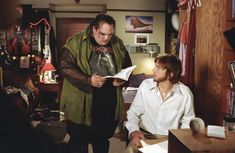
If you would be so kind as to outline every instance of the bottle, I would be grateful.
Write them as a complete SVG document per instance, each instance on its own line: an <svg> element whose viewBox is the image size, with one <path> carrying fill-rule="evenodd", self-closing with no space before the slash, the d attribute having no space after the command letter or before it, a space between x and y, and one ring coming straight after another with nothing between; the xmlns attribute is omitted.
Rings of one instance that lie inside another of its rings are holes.
<svg viewBox="0 0 235 153"><path fill-rule="evenodd" d="M235 132L235 117L231 116L224 116L223 125L225 129L226 134L227 133L231 132Z"/></svg>

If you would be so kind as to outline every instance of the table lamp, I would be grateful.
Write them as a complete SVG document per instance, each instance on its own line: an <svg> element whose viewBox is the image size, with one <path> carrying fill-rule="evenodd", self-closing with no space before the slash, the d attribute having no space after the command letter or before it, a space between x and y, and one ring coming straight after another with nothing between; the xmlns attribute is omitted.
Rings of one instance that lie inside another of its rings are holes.
<svg viewBox="0 0 235 153"><path fill-rule="evenodd" d="M57 70L55 68L51 63L45 63L41 69L41 82L46 83L51 83L56 82L55 79L54 77L53 79L52 72Z"/></svg>

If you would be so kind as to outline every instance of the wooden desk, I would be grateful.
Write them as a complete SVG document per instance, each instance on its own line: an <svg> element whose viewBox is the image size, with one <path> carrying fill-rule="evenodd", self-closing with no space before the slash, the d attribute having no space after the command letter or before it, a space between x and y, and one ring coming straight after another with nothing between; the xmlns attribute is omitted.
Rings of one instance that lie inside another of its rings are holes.
<svg viewBox="0 0 235 153"><path fill-rule="evenodd" d="M58 102L59 101L61 92L61 82L59 82L57 83L47 84L43 83L39 83L38 85L39 91L41 95L41 96L45 95L49 93L55 93L57 98L58 98ZM50 98L49 96L48 99ZM44 97L45 99L45 96Z"/></svg>
<svg viewBox="0 0 235 153"><path fill-rule="evenodd" d="M202 133L194 133L189 129L175 129L169 131L168 148L168 153L234 153L235 151L235 133L229 133L226 137L226 139L221 139L217 138L207 137L206 132Z"/></svg>
<svg viewBox="0 0 235 153"><path fill-rule="evenodd" d="M48 84L42 83L38 84L38 89L39 87L40 92L56 92L58 96L60 96L61 90L61 83L59 82L57 83Z"/></svg>
<svg viewBox="0 0 235 153"><path fill-rule="evenodd" d="M43 92L60 92L60 83L59 82L57 83L50 83L52 84L48 83L39 83L38 86L39 90Z"/></svg>

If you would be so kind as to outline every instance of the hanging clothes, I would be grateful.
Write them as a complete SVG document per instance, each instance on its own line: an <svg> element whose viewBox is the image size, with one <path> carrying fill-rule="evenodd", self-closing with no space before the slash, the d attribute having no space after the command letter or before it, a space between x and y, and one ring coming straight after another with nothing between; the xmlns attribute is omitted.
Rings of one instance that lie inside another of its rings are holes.
<svg viewBox="0 0 235 153"><path fill-rule="evenodd" d="M24 32L21 31L20 26L16 27L17 31L15 32L16 34L16 35L10 39L9 40L7 46L7 50L9 54L10 55L19 56L26 55L30 53L30 47L29 42L26 38Z"/></svg>
<svg viewBox="0 0 235 153"><path fill-rule="evenodd" d="M51 63L57 68L58 67L57 63L58 63L56 59L56 45L57 43L54 31L52 26L51 25L49 36L49 42L51 53Z"/></svg>
<svg viewBox="0 0 235 153"><path fill-rule="evenodd" d="M189 86L192 91L194 88L194 64L195 60L194 57L195 53L194 53L196 41L196 9L192 9L190 12L190 17L188 29L188 42L186 55L185 68L185 81L184 83L188 86Z"/></svg>
<svg viewBox="0 0 235 153"><path fill-rule="evenodd" d="M179 56L179 58L182 62L182 74L180 75L185 76L185 72L186 60L187 47L188 39L188 22L186 21L184 21L182 25L182 28L181 29L179 38L180 38Z"/></svg>
<svg viewBox="0 0 235 153"><path fill-rule="evenodd" d="M50 60L51 55L50 47L49 43L50 45L49 39L50 31L51 27L48 21L44 18L43 18L38 21L39 22L34 23L30 23L32 27L33 26L37 26L39 27L38 36L38 49L37 49L40 53L41 54L41 58L45 58L45 59L50 61L47 62L51 62L51 58Z"/></svg>
<svg viewBox="0 0 235 153"><path fill-rule="evenodd" d="M183 82L188 86L189 86L192 91L194 88L194 55L196 39L196 22L195 24L196 16L196 8L201 6L202 5L201 0L180 0L178 6L180 9L187 10L188 12L188 22L187 24L183 23L182 27L182 31L180 37L181 43L179 51L180 53L180 58L182 59L183 71L182 75L184 76ZM185 26L185 30L184 28Z"/></svg>
<svg viewBox="0 0 235 153"><path fill-rule="evenodd" d="M49 40L50 28L49 27L45 27L44 31L45 29L44 35L45 33L44 44L44 48L43 52L45 56L46 61L47 63L51 63L51 52L49 42L50 44Z"/></svg>
<svg viewBox="0 0 235 153"><path fill-rule="evenodd" d="M183 10L187 10L188 8L188 0L180 0L178 4L178 7Z"/></svg>

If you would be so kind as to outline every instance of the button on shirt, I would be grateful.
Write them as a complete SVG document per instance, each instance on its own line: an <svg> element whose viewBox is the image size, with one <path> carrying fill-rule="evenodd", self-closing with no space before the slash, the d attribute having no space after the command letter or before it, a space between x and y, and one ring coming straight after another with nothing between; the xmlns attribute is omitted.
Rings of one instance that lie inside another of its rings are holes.
<svg viewBox="0 0 235 153"><path fill-rule="evenodd" d="M173 89L168 93L167 97L163 100L161 96L156 82L152 79L147 79L142 82L132 103L130 108L127 112L127 117L128 121L126 122L126 126L130 133L137 130L141 128L153 134L168 135L168 129L183 128L189 128L189 123L191 119L195 117L195 114L193 104L193 96L189 88L182 83L178 83L174 84Z"/></svg>

